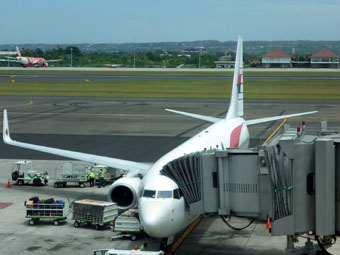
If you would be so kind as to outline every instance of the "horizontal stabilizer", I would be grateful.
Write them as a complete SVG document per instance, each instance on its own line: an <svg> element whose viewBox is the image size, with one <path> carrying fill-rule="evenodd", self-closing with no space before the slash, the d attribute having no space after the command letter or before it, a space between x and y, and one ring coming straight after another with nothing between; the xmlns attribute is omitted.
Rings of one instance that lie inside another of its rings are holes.
<svg viewBox="0 0 340 255"><path fill-rule="evenodd" d="M12 140L10 136L7 114L7 110L4 110L3 129L3 139L5 143L11 145L15 146L34 150L42 152L70 158L103 165L114 168L141 174L143 175L151 168L151 164L141 163L130 161L113 158L84 153L66 150L37 145L20 142Z"/></svg>
<svg viewBox="0 0 340 255"><path fill-rule="evenodd" d="M214 123L219 121L222 119L218 118L207 116L196 114L190 113L179 111L169 109L165 109L165 111L171 112L182 115L198 119L203 120L205 121Z"/></svg>
<svg viewBox="0 0 340 255"><path fill-rule="evenodd" d="M248 125L252 125L266 122L279 120L282 119L291 118L305 115L317 113L317 111L313 111L309 112L305 112L303 113L291 114L278 116L263 118L251 120L246 120L246 124Z"/></svg>

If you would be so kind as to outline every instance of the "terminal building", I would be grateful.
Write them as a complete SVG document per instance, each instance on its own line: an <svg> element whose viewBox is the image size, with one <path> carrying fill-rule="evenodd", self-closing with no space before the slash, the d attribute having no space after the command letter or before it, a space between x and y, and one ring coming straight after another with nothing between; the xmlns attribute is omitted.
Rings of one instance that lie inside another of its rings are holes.
<svg viewBox="0 0 340 255"><path fill-rule="evenodd" d="M291 67L291 56L280 49L273 49L273 50L266 54L262 56L262 66L268 68L272 67L277 68L287 68Z"/></svg>
<svg viewBox="0 0 340 255"><path fill-rule="evenodd" d="M320 68L339 68L339 56L327 49L323 49L318 52L312 55L311 58L311 67Z"/></svg>

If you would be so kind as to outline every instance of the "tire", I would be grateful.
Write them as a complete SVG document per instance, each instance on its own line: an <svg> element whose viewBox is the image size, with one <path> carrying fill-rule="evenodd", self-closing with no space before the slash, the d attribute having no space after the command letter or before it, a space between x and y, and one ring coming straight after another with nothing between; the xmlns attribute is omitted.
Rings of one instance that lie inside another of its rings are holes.
<svg viewBox="0 0 340 255"><path fill-rule="evenodd" d="M85 184L83 183L79 183L80 188L84 188L85 186Z"/></svg>
<svg viewBox="0 0 340 255"><path fill-rule="evenodd" d="M29 225L34 225L35 223L36 222L32 219L29 220Z"/></svg>
<svg viewBox="0 0 340 255"><path fill-rule="evenodd" d="M54 188L59 188L59 184L57 183L55 183L54 186Z"/></svg>
<svg viewBox="0 0 340 255"><path fill-rule="evenodd" d="M12 180L15 181L17 180L19 175L18 171L14 171L12 174Z"/></svg>
<svg viewBox="0 0 340 255"><path fill-rule="evenodd" d="M80 222L79 221L75 221L73 225L74 225L75 228L79 228L80 226Z"/></svg>
<svg viewBox="0 0 340 255"><path fill-rule="evenodd" d="M59 220L54 220L53 223L56 227L57 226L59 225Z"/></svg>
<svg viewBox="0 0 340 255"><path fill-rule="evenodd" d="M95 227L96 230L100 230L101 228L99 224L96 224Z"/></svg>
<svg viewBox="0 0 340 255"><path fill-rule="evenodd" d="M136 241L137 240L137 236L133 234L132 234L130 239L132 240L130 241Z"/></svg>
<svg viewBox="0 0 340 255"><path fill-rule="evenodd" d="M41 184L41 179L39 179L35 178L34 180L33 178L33 185L38 186L42 185Z"/></svg>
<svg viewBox="0 0 340 255"><path fill-rule="evenodd" d="M18 179L20 180L17 180L17 184L20 186L24 185L24 181L22 179Z"/></svg>

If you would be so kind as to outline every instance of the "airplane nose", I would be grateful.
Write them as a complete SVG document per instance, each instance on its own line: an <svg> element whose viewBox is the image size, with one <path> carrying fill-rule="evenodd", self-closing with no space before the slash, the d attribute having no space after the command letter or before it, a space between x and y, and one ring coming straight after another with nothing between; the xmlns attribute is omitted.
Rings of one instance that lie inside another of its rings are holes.
<svg viewBox="0 0 340 255"><path fill-rule="evenodd" d="M140 207L140 215L143 227L145 232L152 237L161 238L170 236L171 234L167 233L170 228L171 217L170 210L164 205L160 203L156 202L149 202Z"/></svg>

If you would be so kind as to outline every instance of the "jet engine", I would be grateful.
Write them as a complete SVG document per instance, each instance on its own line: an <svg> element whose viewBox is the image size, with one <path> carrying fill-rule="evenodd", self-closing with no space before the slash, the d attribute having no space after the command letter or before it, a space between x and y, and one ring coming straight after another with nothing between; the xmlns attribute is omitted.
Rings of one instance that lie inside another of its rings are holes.
<svg viewBox="0 0 340 255"><path fill-rule="evenodd" d="M123 177L114 182L110 188L109 187L108 195L108 199L109 201L117 203L119 209L126 210L130 208L136 207L138 202L138 192L140 187L141 181L141 179L137 177Z"/></svg>
<svg viewBox="0 0 340 255"><path fill-rule="evenodd" d="M43 67L48 67L48 63L45 62L43 65L45 66Z"/></svg>

